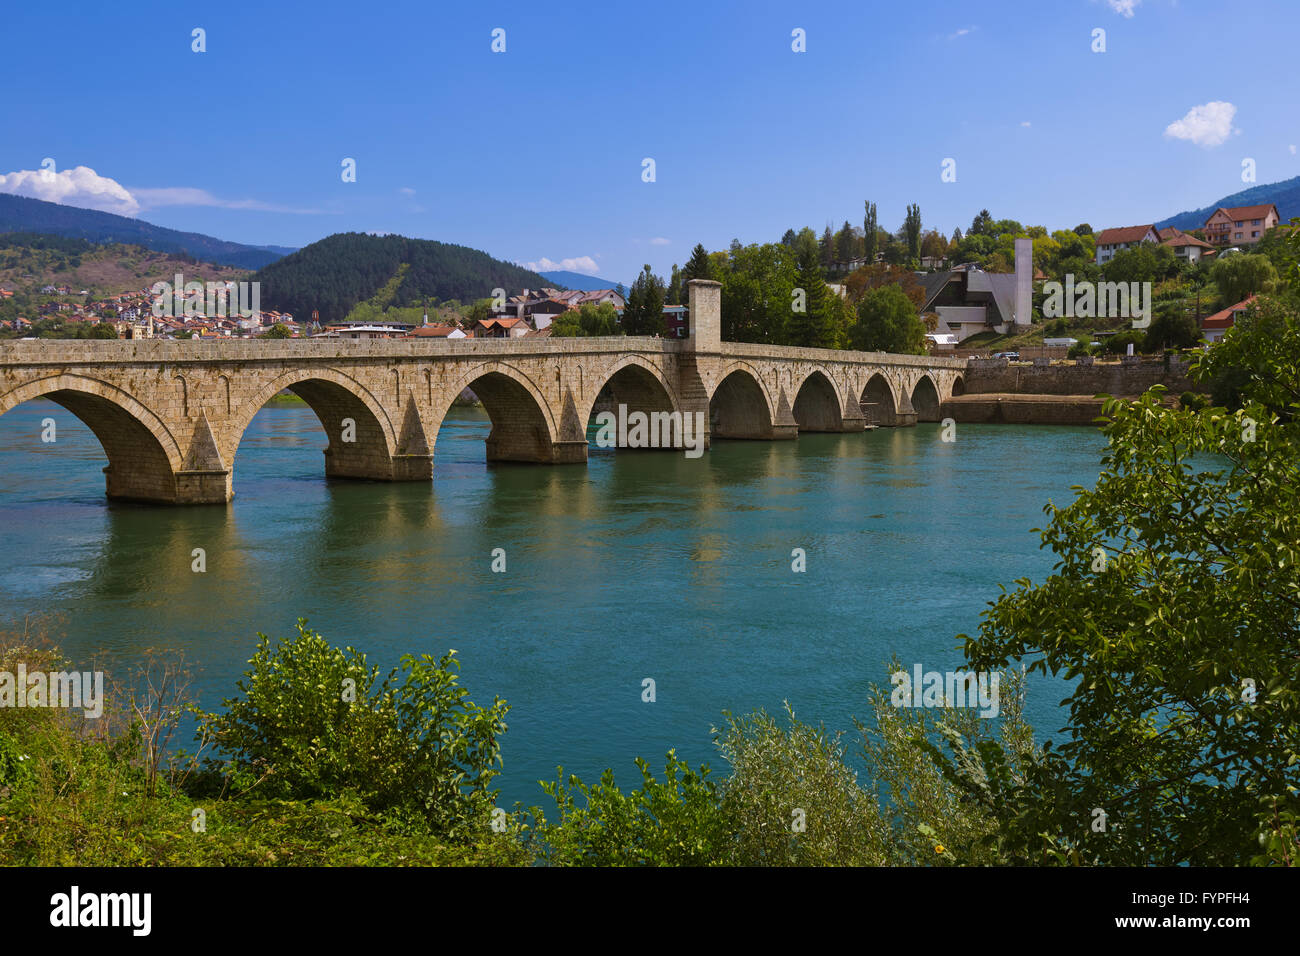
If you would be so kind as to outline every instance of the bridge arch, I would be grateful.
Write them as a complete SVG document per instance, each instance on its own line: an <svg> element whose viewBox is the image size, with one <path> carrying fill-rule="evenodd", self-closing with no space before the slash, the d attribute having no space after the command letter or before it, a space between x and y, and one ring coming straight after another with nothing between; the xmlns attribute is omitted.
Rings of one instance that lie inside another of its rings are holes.
<svg viewBox="0 0 1300 956"><path fill-rule="evenodd" d="M820 369L814 368L805 375L796 392L792 411L800 432L839 432L844 429L843 420L844 404L832 377Z"/></svg>
<svg viewBox="0 0 1300 956"><path fill-rule="evenodd" d="M27 382L0 396L0 415L25 402L44 397L66 409L89 427L99 441L109 462L104 471L106 495L110 498L164 502L177 501L177 473L182 469L184 459L178 442L157 415L124 390L90 377L68 373Z"/></svg>
<svg viewBox="0 0 1300 956"><path fill-rule="evenodd" d="M498 361L490 361L474 367L464 374L448 389L441 393L440 406L430 411L439 417L431 430L437 434L450 406L465 389L471 390L482 402L491 422L491 431L486 441L487 460L553 463L564 457L557 448L558 429L554 410L542 391L530 376L510 364ZM585 457L585 440L581 440L582 453Z"/></svg>
<svg viewBox="0 0 1300 956"><path fill-rule="evenodd" d="M934 381L928 373L922 373L913 384L910 399L912 406L916 413L918 422L938 422L940 418L940 393Z"/></svg>
<svg viewBox="0 0 1300 956"><path fill-rule="evenodd" d="M601 372L598 378L600 383L582 421L589 427L595 417L604 411L619 415L620 407L625 406L631 423L633 413L641 413L651 418L683 411L681 402L674 387L661 369L641 356L633 354L624 357ZM659 443L656 447L681 447L681 431L675 433L675 441ZM630 426L628 432L630 438L632 430Z"/></svg>
<svg viewBox="0 0 1300 956"><path fill-rule="evenodd" d="M710 436L717 438L750 439L770 439L774 437L774 425L775 415L770 396L764 386L760 373L747 363L736 363L723 370L710 398Z"/></svg>
<svg viewBox="0 0 1300 956"><path fill-rule="evenodd" d="M871 375L862 390L859 400L864 415L868 423L886 427L898 424L898 404L893 385L883 373L877 372Z"/></svg>
<svg viewBox="0 0 1300 956"><path fill-rule="evenodd" d="M224 457L232 468L237 449L252 419L279 392L287 390L303 399L316 415L327 435L330 444L324 451L327 477L387 480L404 477L396 460L398 440L388 414L379 400L357 380L331 367L286 371L258 390L242 408L232 424L227 440L229 454Z"/></svg>

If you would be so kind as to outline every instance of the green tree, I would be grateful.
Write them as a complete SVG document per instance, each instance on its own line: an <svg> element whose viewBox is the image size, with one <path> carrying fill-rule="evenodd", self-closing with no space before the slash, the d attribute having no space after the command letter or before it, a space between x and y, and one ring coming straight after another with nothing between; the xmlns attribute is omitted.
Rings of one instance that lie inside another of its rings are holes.
<svg viewBox="0 0 1300 956"><path fill-rule="evenodd" d="M692 251L692 255L682 271L681 283L683 290L688 290L689 281L695 279L713 279L712 270L709 254L702 244L697 244Z"/></svg>
<svg viewBox="0 0 1300 956"><path fill-rule="evenodd" d="M1157 303L1151 325L1147 330L1142 350L1149 353L1159 352L1165 349L1179 349L1188 348L1196 344L1201 338L1199 327L1194 316L1185 314L1181 302L1176 300Z"/></svg>
<svg viewBox="0 0 1300 956"><path fill-rule="evenodd" d="M918 204L910 204L907 208L904 229L908 260L919 261L921 253L921 243L922 223L920 210Z"/></svg>
<svg viewBox="0 0 1300 956"><path fill-rule="evenodd" d="M792 291L796 285L795 257L792 248L783 244L754 245L739 248L731 254L729 267L721 271L722 338L726 341L783 344L787 341L787 326L791 318Z"/></svg>
<svg viewBox="0 0 1300 956"><path fill-rule="evenodd" d="M663 316L664 296L664 284L661 278L654 275L649 264L645 264L642 272L634 282L628 296L622 324L625 334L645 336L652 335L661 335L667 330Z"/></svg>
<svg viewBox="0 0 1300 956"><path fill-rule="evenodd" d="M598 306L592 303L587 303L574 310L568 311L557 316L551 326L551 336L556 337L582 337L613 336L621 333L617 312L612 303L604 302Z"/></svg>
<svg viewBox="0 0 1300 956"><path fill-rule="evenodd" d="M914 304L898 285L890 284L871 289L864 294L858 303L857 320L850 333L852 348L862 351L881 351L903 354L925 354L925 326L918 314Z"/></svg>
<svg viewBox="0 0 1300 956"><path fill-rule="evenodd" d="M283 339L292 337L290 330L282 323L276 323L262 335L263 338L272 339Z"/></svg>
<svg viewBox="0 0 1300 956"><path fill-rule="evenodd" d="M992 231L993 220L988 209L982 209L973 219L967 235L979 235L990 236L994 235Z"/></svg>
<svg viewBox="0 0 1300 956"><path fill-rule="evenodd" d="M874 265L879 243L878 234L879 229L876 204L865 200L864 235L864 254L868 265Z"/></svg>
<svg viewBox="0 0 1300 956"><path fill-rule="evenodd" d="M1233 254L1219 259L1211 266L1210 276L1220 292L1222 305L1226 307L1237 303L1256 293L1271 291L1279 277L1268 256L1257 254Z"/></svg>
<svg viewBox="0 0 1300 956"><path fill-rule="evenodd" d="M836 236L835 242L837 259L843 262L847 262L856 257L858 244L858 240L849 222L845 221Z"/></svg>
<svg viewBox="0 0 1300 956"><path fill-rule="evenodd" d="M1001 799L1001 844L1008 857L1023 862L1234 866L1251 861L1297 864L1296 820L1300 807L1294 768L1300 757L1300 578L1295 571L1300 552L1300 444L1300 323L1295 312L1270 303L1265 320L1247 316L1193 370L1203 384L1228 368L1246 371L1239 390L1243 409L1166 407L1159 386L1136 401L1108 400L1103 469L1094 489L1080 489L1066 506L1048 505L1043 542L1057 557L1056 571L1038 586L1022 580L992 606L977 637L966 639L966 654L975 668L1000 668L1017 659L1035 671L1069 678L1067 733L1036 760L1021 785Z"/></svg>
<svg viewBox="0 0 1300 956"><path fill-rule="evenodd" d="M686 288L682 279L682 274L677 264L672 265L671 277L667 287L665 298L666 303L676 305L683 304L683 293Z"/></svg>
<svg viewBox="0 0 1300 956"><path fill-rule="evenodd" d="M1157 283L1178 273L1178 260L1170 247L1144 242L1119 252L1100 268L1106 281L1130 282L1148 282Z"/></svg>
<svg viewBox="0 0 1300 956"><path fill-rule="evenodd" d="M795 295L790 302L791 315L787 328L788 344L805 347L836 348L841 344L841 332L836 326L840 312L837 304L830 302L830 298L839 298L827 286L822 274L817 248L805 245L799 256L795 292L803 291L802 299Z"/></svg>

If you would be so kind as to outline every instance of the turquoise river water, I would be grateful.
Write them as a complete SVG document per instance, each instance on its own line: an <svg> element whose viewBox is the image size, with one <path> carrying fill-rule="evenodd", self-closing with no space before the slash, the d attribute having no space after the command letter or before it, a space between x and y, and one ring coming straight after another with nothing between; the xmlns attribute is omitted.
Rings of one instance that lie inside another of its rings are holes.
<svg viewBox="0 0 1300 956"><path fill-rule="evenodd" d="M54 615L63 650L79 665L97 657L126 665L148 648L182 651L197 670L195 688L207 708L230 695L260 632L282 637L301 615L335 643L356 645L387 670L404 653L460 652L462 681L479 703L503 696L512 706L503 743L502 805L543 800L536 780L553 778L557 764L592 779L608 765L625 786L637 779L632 758L643 755L659 770L666 749L724 770L709 737L722 712L793 706L800 717L852 732L851 716L865 717L870 683L886 684L890 656L937 671L962 668L956 634L974 630L1000 583L1048 575L1054 557L1038 548L1043 503L1069 501L1071 485L1095 482L1102 438L1090 428L964 425L945 443L936 424L850 435L805 435L792 442L719 442L698 460L674 452L592 452L588 466L486 465L483 449L490 423L480 410L453 409L439 436L432 485L328 482L323 477L325 434L307 407L269 405L252 421L234 463L235 500L229 507L170 508L107 502L103 494L103 453L92 433L60 406L34 400L0 417L0 628L10 629L29 615ZM1042 678L1031 685L1028 715L1040 735L1059 730L1064 683ZM41 420L57 422L57 442L41 443ZM190 570L194 548L207 552L207 573ZM805 549L807 571L792 572L794 548ZM492 551L505 550L506 572L492 572ZM643 679L655 680L656 701L642 702Z"/></svg>

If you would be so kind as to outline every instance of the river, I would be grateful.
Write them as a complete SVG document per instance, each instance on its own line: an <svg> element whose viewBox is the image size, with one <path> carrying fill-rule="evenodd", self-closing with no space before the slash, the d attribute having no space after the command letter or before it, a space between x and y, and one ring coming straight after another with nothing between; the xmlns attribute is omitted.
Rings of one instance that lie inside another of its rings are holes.
<svg viewBox="0 0 1300 956"><path fill-rule="evenodd" d="M195 691L209 709L231 694L260 632L287 636L300 615L337 645L352 644L387 670L402 654L459 651L462 682L480 704L500 695L512 705L503 745L502 804L541 802L537 779L553 777L557 764L592 780L609 765L625 787L638 780L632 758L643 755L659 770L667 748L725 772L709 738L723 711L779 710L787 699L803 719L852 732L851 716L866 717L869 684L886 684L890 656L937 671L963 666L955 635L973 629L1001 583L1049 575L1054 557L1037 546L1045 501L1068 502L1071 485L1095 483L1102 437L1091 428L961 425L948 443L937 424L848 435L804 435L794 442L718 442L698 460L673 452L592 452L587 466L486 465L487 417L480 409L453 409L438 438L433 485L328 482L323 478L325 434L307 407L270 404L253 419L234 462L235 499L229 507L172 508L107 502L103 495L103 453L91 432L60 406L33 400L0 418L0 628L32 615L55 615L59 643L78 665L100 655L123 666L150 648L182 652L197 669ZM1040 678L1031 685L1028 715L1040 735L1060 729L1064 682ZM56 421L56 442L39 440L46 417ZM206 552L206 573L191 571L195 547ZM807 571L792 572L792 550L804 549ZM493 550L504 548L506 571L492 572ZM654 680L655 702L643 702L644 679Z"/></svg>

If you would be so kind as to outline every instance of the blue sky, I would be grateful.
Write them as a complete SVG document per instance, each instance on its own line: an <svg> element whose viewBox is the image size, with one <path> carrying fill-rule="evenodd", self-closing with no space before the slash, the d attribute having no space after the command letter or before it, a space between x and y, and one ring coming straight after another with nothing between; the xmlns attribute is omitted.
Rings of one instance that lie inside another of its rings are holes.
<svg viewBox="0 0 1300 956"><path fill-rule="evenodd" d="M1295 0L1027 0L914 2L581 4L342 2L78 3L12 6L6 14L0 81L7 92L0 144L1 189L102 208L239 242L300 246L339 231L381 231L461 243L518 263L563 263L628 283L644 262L664 274L698 242L717 250L732 241L774 241L790 226L861 223L864 198L877 202L882 226L898 228L909 202L919 203L925 228L966 228L976 211L1064 229L1086 220L1096 228L1153 221L1242 189L1242 159L1254 158L1260 184L1300 175L1300 96L1286 44L1300 26ZM341 181L343 158L357 160L357 182ZM956 159L957 182L940 180L943 159ZM191 51L194 27L206 30L206 53ZM506 52L491 52L493 28L505 29ZM33 173L46 157L56 162L53 181ZM806 52L791 51L793 29L806 30ZM645 157L656 160L656 182L641 181ZM1106 52L1092 52L1094 28L1106 30Z"/></svg>

